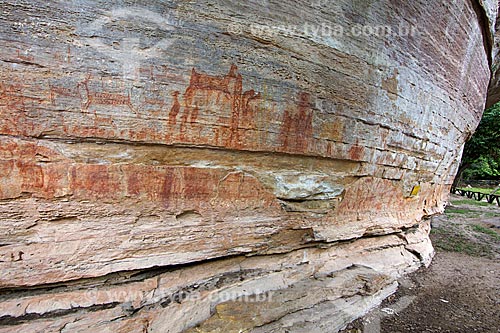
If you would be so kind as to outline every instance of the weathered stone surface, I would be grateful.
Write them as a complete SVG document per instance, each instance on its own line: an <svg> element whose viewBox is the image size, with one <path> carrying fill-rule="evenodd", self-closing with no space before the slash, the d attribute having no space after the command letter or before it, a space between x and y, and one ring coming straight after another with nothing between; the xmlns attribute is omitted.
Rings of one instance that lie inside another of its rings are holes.
<svg viewBox="0 0 500 333"><path fill-rule="evenodd" d="M40 292L28 291L6 294L2 303L4 322L11 321L22 325L13 326L12 330L18 332L30 332L41 327L39 321L30 321L34 316L49 317L54 314L66 314L59 319L42 321L49 331L68 324L67 330L94 331L96 326L84 327L96 319L88 314L94 308L100 309L99 325L126 328L130 322L146 322L160 332L169 330L178 331L188 328L193 321L199 322L209 317L211 308L226 300L257 294L256 300L268 300L259 294L269 293L271 300L276 292L287 289L298 283L316 285L320 288L322 284L318 279L331 275L352 276L344 283L352 283L353 273L349 268L353 265L374 267L370 269L385 273L369 273L373 278L365 278L366 283L374 284L373 293L391 283L395 277L418 268L422 264L413 254L405 249L408 243L398 236L380 236L336 245L326 249L310 248L273 256L237 257L163 272L159 271L129 272L96 280L85 280ZM346 293L347 289L333 282L332 287ZM121 324L116 323L122 316L125 320ZM73 309L80 309L83 311L74 313ZM3 331L12 331L6 326ZM335 294L332 299L342 296Z"/></svg>
<svg viewBox="0 0 500 333"><path fill-rule="evenodd" d="M255 328L254 332L271 332L279 330L289 329L293 331L302 332L310 326L314 326L312 332L324 332L330 329L334 331L341 329L346 317L358 314L344 312L347 307L343 303L347 299L357 296L372 296L392 282L386 276L374 274L372 270L361 267L352 266L332 277L319 277L312 281L300 281L292 285L286 290L263 296L261 301L257 298L244 300L238 299L217 305L214 316L198 327L188 330L187 333L204 332L235 332L248 331ZM334 318L338 323L336 328L330 320L324 320L329 317ZM389 289L395 292L395 287ZM297 315L299 311L305 313ZM287 314L294 319L287 318ZM341 304L332 304L336 301ZM318 308L312 311L313 306ZM382 292L387 296L387 292ZM331 311L326 311L326 307Z"/></svg>
<svg viewBox="0 0 500 333"><path fill-rule="evenodd" d="M334 331L359 316L395 290L394 278L429 264L433 254L427 217L443 210L463 143L477 125L486 100L492 65L498 59L494 42L497 5L494 1L416 2L405 4L394 1L266 1L115 1L37 2L7 0L0 7L0 332L236 332L327 331L319 322ZM392 33L374 33L383 25Z"/></svg>

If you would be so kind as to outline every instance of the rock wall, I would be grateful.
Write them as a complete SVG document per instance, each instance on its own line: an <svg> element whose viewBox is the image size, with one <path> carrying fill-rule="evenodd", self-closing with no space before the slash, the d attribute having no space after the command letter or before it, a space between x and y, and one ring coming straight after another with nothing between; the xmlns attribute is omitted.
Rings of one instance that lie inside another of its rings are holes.
<svg viewBox="0 0 500 333"><path fill-rule="evenodd" d="M164 1L43 1L6 0L0 7L0 332L334 332L361 315L396 290L395 278L429 264L434 251L428 237L429 215L442 212L464 143L479 121L486 100L492 62L497 4L492 1L347 1Z"/></svg>

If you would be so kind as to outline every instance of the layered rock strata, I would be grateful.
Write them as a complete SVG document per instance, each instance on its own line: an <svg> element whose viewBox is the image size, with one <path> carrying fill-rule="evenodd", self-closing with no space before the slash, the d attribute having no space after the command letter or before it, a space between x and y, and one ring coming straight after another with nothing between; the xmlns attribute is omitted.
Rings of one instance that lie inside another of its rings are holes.
<svg viewBox="0 0 500 333"><path fill-rule="evenodd" d="M486 100L492 65L496 58L494 43L497 3L485 1L416 1L406 4L394 1L201 1L140 2L83 0L70 2L6 1L0 4L0 332L335 332L395 291L395 278L429 264L434 251L428 237L430 215L442 212L464 142L477 125Z"/></svg>

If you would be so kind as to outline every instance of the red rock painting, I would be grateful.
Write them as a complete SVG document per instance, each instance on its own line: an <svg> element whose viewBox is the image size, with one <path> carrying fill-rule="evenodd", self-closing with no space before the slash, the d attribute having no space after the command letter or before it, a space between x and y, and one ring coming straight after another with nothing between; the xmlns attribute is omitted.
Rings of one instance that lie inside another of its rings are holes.
<svg viewBox="0 0 500 333"><path fill-rule="evenodd" d="M311 109L311 101L310 94L304 92L300 92L297 97L298 100L296 109L291 108L284 111L282 127L280 135L281 137L282 149L287 152L298 152L303 153L307 152L310 143L312 138L313 130L312 122L313 118L313 113Z"/></svg>

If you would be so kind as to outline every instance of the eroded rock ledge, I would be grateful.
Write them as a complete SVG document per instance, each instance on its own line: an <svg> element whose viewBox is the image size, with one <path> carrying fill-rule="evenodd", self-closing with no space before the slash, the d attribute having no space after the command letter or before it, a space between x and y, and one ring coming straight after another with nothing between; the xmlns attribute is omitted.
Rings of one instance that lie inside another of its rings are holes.
<svg viewBox="0 0 500 333"><path fill-rule="evenodd" d="M443 210L464 141L476 127L484 106L491 75L490 64L496 64L495 28L497 4L492 1L415 1L408 5L389 1L321 1L315 2L275 1L143 1L140 6L126 2L88 0L75 2L4 1L0 6L0 328L0 332L334 332L361 315L396 290L395 278L429 264L433 254L427 217ZM353 27L390 26L390 34L355 34ZM342 27L344 34L333 34L331 28Z"/></svg>
<svg viewBox="0 0 500 333"><path fill-rule="evenodd" d="M358 240L295 250L281 254L249 256L240 256L181 266L168 266L147 270L124 271L99 277L75 280L30 288L17 288L6 291L2 299L2 321L4 331L28 332L39 331L91 331L101 327L111 332L141 331L148 329L152 331L182 331L197 323L207 320L199 329L203 331L235 332L245 329L259 327L258 331L273 331L285 327L298 330L314 323L308 313L315 312L318 319L325 318L324 324L339 328L361 315L395 290L395 278L418 268L422 264L429 263L432 247L427 238L428 226L390 235L369 237Z"/></svg>

